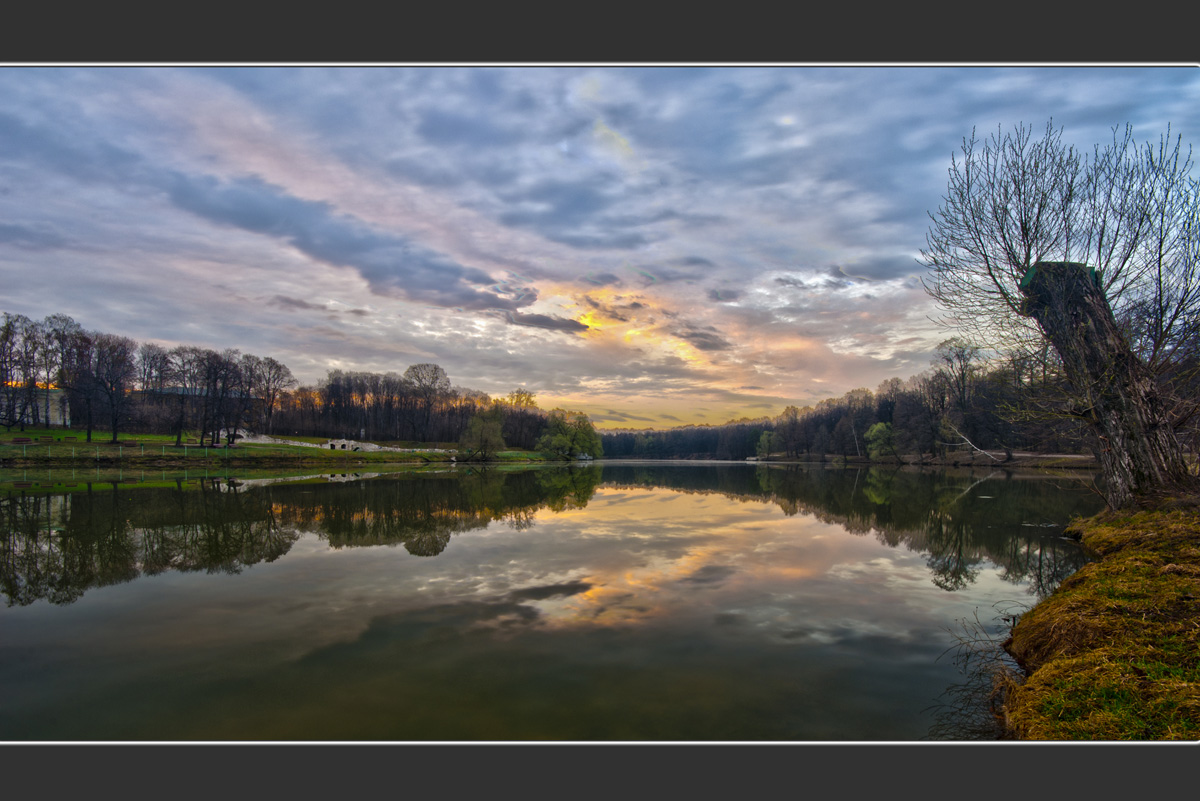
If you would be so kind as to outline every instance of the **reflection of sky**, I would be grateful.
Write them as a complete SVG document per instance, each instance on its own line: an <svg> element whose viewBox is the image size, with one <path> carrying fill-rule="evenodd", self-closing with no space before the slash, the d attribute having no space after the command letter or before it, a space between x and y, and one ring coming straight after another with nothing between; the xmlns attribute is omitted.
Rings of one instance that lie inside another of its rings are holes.
<svg viewBox="0 0 1200 801"><path fill-rule="evenodd" d="M9 716L0 737L21 740L19 712L70 703L87 708L89 691L136 706L143 688L167 708L194 703L171 682L194 683L217 696L213 709L243 705L239 712L195 714L195 731L214 737L250 736L228 728L235 719L260 732L273 732L279 716L262 708L302 693L292 726L325 719L332 696L385 692L383 676L405 670L408 681L462 683L463 699L505 690L537 731L531 705L541 691L530 682L554 686L568 675L595 675L585 686L616 682L633 704L661 695L673 681L691 681L706 688L702 707L717 721L741 697L758 726L773 715L768 687L746 686L719 700L722 682L755 685L785 681L788 704L843 707L836 694L901 695L916 716L951 679L934 660L947 645L946 626L1020 592L985 573L966 592L948 593L933 586L922 554L883 546L872 536L855 536L805 515L784 516L774 504L658 489L600 489L585 509L538 512L534 526L518 531L501 524L457 534L438 557L414 557L398 546L331 549L314 535L305 535L279 561L254 565L237 576L169 573L90 591L77 604L56 608L44 602L0 612L5 635L0 651L0 687ZM773 736L856 738L832 713L824 727L773 730ZM568 703L597 704L583 686L563 690ZM478 677L482 663L496 675ZM419 701L404 695L405 710ZM812 698L815 687L830 697Z"/></svg>

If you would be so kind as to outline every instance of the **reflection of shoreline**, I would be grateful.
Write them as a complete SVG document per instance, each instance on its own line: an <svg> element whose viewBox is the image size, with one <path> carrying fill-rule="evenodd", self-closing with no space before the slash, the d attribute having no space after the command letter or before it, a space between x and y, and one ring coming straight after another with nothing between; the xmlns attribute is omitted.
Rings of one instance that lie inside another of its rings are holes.
<svg viewBox="0 0 1200 801"><path fill-rule="evenodd" d="M533 514L543 506L558 510L586 506L599 480L598 466L522 471L423 471L418 474L321 474L245 480L226 478L179 480L174 488L161 487L81 493L0 496L0 521L5 535L0 540L0 586L11 607L45 599L57 604L72 603L90 588L129 581L168 570L236 573L259 562L274 560L287 553L303 530L313 530L332 548L399 544L415 556L440 555L453 534L502 521L519 530L533 525Z"/></svg>
<svg viewBox="0 0 1200 801"><path fill-rule="evenodd" d="M332 548L403 545L415 557L442 554L454 534L501 522L516 530L530 528L539 509L557 512L586 507L603 478L605 487L649 487L777 504L786 516L803 514L858 535L874 534L880 543L926 554L935 584L951 592L973 582L984 559L1000 566L1008 582L1028 581L1040 597L1087 560L1078 547L1049 533L1072 516L1092 513L1088 494L1063 492L1050 482L1016 481L1010 476L947 475L943 472L756 466L728 462L680 470L676 464L625 462L511 471L489 470L423 472L416 474L317 474L256 479L212 479L170 488L0 498L0 521L5 527L1 584L10 605L46 598L55 603L71 603L89 589L167 570L232 572L285 555L303 531L313 531Z"/></svg>
<svg viewBox="0 0 1200 801"><path fill-rule="evenodd" d="M9 605L25 606L43 598L54 604L72 604L89 589L128 582L141 576L170 572L238 573L249 566L281 557L299 538L299 532L280 525L269 506L245 493L225 492L203 484L193 490L155 490L48 495L10 496L0 502L6 533L0 543L4 550L0 582Z"/></svg>
<svg viewBox="0 0 1200 801"><path fill-rule="evenodd" d="M323 481L331 483L341 483L363 479L377 478L382 473L347 473L343 474L325 473L316 474L256 479L246 479L232 478L219 487L224 491L230 491L240 488L252 488L311 481Z"/></svg>
<svg viewBox="0 0 1200 801"><path fill-rule="evenodd" d="M678 471L648 463L606 466L604 486L659 486L690 493L721 493L734 498L775 502L786 515L804 514L857 535L873 534L880 543L926 554L935 585L952 592L974 582L985 560L1002 568L1006 582L1029 581L1033 595L1043 597L1088 560L1078 544L1054 535L1073 517L1093 514L1102 504L1078 477L1058 481L1034 475L1027 476L1000 470L933 470L900 467L834 468L811 465L776 465L738 466L736 462L708 472ZM1003 491L1003 499L991 495Z"/></svg>

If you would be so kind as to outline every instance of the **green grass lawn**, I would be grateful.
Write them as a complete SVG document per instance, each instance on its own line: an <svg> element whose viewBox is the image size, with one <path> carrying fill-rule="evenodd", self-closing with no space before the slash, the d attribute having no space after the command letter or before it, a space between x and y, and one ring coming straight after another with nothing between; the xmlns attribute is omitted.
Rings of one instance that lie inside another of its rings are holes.
<svg viewBox="0 0 1200 801"><path fill-rule="evenodd" d="M94 431L91 443L86 442L86 434L76 429L27 428L0 434L0 463L13 467L44 464L136 467L145 469L190 465L230 465L239 467L301 465L331 468L358 465L367 465L447 463L457 456L454 443L380 442L380 446L412 449L410 452L333 449L323 447L329 438L286 436L275 436L275 443L253 443L240 441L231 448L202 445L194 432L184 438L184 446L175 446L175 436L158 434L121 434L114 444L109 432ZM496 462L545 461L544 454L510 449L497 455Z"/></svg>

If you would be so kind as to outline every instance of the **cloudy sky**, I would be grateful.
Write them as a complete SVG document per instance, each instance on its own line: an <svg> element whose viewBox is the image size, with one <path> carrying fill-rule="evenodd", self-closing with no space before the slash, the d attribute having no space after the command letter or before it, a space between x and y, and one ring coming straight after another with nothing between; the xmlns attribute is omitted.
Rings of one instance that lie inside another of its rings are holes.
<svg viewBox="0 0 1200 801"><path fill-rule="evenodd" d="M317 383L331 369L397 372L422 361L443 365L454 384L501 396L518 387L536 392L540 406L585 410L600 427L662 427L760 416L925 370L935 344L949 335L928 322L934 310L919 283L927 215L940 204L951 156L974 127L982 134L1024 122L1041 130L1051 117L1066 139L1089 150L1128 121L1140 140L1156 139L1167 128L1200 145L1200 70L1193 67L479 67L212 67L0 67L0 310L31 316L67 313L85 327L163 344L231 348L281 360L303 383Z"/></svg>

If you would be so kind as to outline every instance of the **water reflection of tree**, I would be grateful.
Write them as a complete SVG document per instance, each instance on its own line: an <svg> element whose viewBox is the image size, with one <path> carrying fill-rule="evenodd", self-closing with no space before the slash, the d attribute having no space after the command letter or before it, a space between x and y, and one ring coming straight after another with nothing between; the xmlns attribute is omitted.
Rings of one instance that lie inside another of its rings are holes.
<svg viewBox="0 0 1200 801"><path fill-rule="evenodd" d="M602 478L610 485L650 486L776 503L787 514L808 514L861 535L872 534L885 544L925 553L936 584L952 591L974 581L985 558L1000 566L1007 581L1028 581L1034 594L1044 595L1086 559L1077 546L1054 536L1059 529L1029 524L1062 522L1095 511L1100 502L1087 491L1071 492L1045 481L1023 481L1006 475L956 474L901 470L691 465L665 465L598 465L517 471L486 469L457 474L381 477L320 485L273 485L248 490L218 479L178 483L177 488L85 492L64 496L12 496L1 498L0 585L10 605L25 605L40 599L69 604L89 589L168 571L236 572L287 553L303 529L315 532L335 547L401 545L416 556L434 556L444 551L454 534L499 521L519 530L530 527L539 508L560 511L587 506Z"/></svg>
<svg viewBox="0 0 1200 801"><path fill-rule="evenodd" d="M49 572L40 568L43 563L49 561L62 562L62 556L58 542L51 531L61 515L61 499L45 496L9 496L0 498L0 517L5 535L1 541L3 564L0 574L0 583L9 605L27 605L40 598L49 597L55 590L57 572Z"/></svg>
<svg viewBox="0 0 1200 801"><path fill-rule="evenodd" d="M220 491L214 482L198 482L187 491L117 489L57 496L8 497L0 501L5 526L2 544L4 558L0 582L9 605L27 605L43 598L55 604L71 604L89 590L171 570L238 573L243 567L275 559L287 552L300 535L279 525L270 506L252 493Z"/></svg>
<svg viewBox="0 0 1200 801"><path fill-rule="evenodd" d="M453 534L484 527L499 520L518 530L531 527L537 510L545 507L557 511L586 506L601 479L599 465L586 466L514 472L483 468L450 475L363 480L325 488L317 501L306 500L292 486L271 487L273 497L289 524L316 531L335 548L371 545L402 545L415 556L433 556L443 552Z"/></svg>
<svg viewBox="0 0 1200 801"><path fill-rule="evenodd" d="M286 555L303 530L315 531L333 546L401 545L414 556L435 556L445 550L453 534L502 521L519 530L532 526L538 508L562 509L585 507L601 478L598 464L585 467L516 472L477 470L465 474L347 481L322 485L319 492L311 485L277 485L248 489L222 479L179 481L175 489L121 489L58 495L11 495L0 499L0 587L10 605L27 605L43 598L57 604L71 604L89 590L167 571L230 573Z"/></svg>
<svg viewBox="0 0 1200 801"><path fill-rule="evenodd" d="M926 526L925 537L929 550L927 564L931 571L934 585L948 591L957 591L973 583L978 575L983 557L970 542L970 531L965 523L942 513L932 515Z"/></svg>
<svg viewBox="0 0 1200 801"><path fill-rule="evenodd" d="M1001 567L1003 579L1015 583L1027 581L1032 592L1041 598L1087 560L1079 545L1057 537L1064 523L1074 516L1094 514L1102 503L1082 482L1069 487L1045 480L1027 480L1005 472L930 471L880 467L836 469L799 465L725 466L724 470L679 470L672 467L608 465L604 472L605 484L653 485L691 492L717 491L741 499L755 498L776 503L786 515L805 514L860 535L873 534L881 543L925 553L935 585L952 592L974 582L985 559Z"/></svg>

